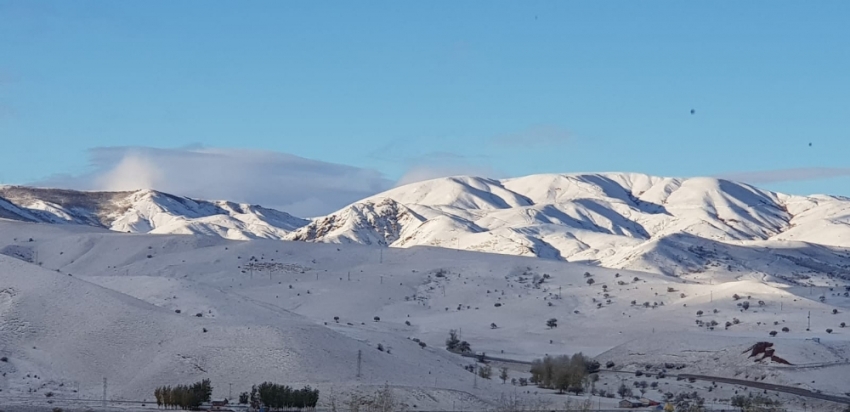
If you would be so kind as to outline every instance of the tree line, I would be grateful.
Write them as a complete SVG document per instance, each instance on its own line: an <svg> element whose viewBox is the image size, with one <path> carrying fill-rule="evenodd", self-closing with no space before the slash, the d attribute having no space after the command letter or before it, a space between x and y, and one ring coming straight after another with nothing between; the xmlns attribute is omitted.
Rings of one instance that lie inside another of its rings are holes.
<svg viewBox="0 0 850 412"><path fill-rule="evenodd" d="M185 410L199 407L202 403L211 401L212 387L208 378L190 385L164 386L155 389L154 394L158 407L163 407L174 409L180 408Z"/></svg>
<svg viewBox="0 0 850 412"><path fill-rule="evenodd" d="M594 381L590 374L598 371L600 367L599 362L585 356L581 352L571 356L565 355L554 357L548 355L541 359L533 360L531 368L531 382L542 388L555 389L562 393L567 392L578 394L582 393Z"/></svg>
<svg viewBox="0 0 850 412"><path fill-rule="evenodd" d="M265 382L258 385L253 385L250 394L244 391L239 397L239 403L249 403L253 408L257 409L261 406L271 409L294 408L315 408L318 402L319 396L319 390L306 386L302 389L294 389L289 386L277 384L270 382Z"/></svg>

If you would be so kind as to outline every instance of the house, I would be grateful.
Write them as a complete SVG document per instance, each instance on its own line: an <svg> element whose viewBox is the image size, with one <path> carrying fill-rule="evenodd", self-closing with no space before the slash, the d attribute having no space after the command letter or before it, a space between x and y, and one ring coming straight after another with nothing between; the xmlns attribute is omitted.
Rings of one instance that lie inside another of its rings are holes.
<svg viewBox="0 0 850 412"><path fill-rule="evenodd" d="M656 406L660 405L660 403L646 398L642 398L638 401L644 406Z"/></svg>
<svg viewBox="0 0 850 412"><path fill-rule="evenodd" d="M639 408L645 406L640 403L641 402L636 402L624 399L623 399L618 404L620 408Z"/></svg>
<svg viewBox="0 0 850 412"><path fill-rule="evenodd" d="M201 411L220 412L235 412L238 410L229 404L228 400L224 399L225 400L214 400L207 404L201 404Z"/></svg>

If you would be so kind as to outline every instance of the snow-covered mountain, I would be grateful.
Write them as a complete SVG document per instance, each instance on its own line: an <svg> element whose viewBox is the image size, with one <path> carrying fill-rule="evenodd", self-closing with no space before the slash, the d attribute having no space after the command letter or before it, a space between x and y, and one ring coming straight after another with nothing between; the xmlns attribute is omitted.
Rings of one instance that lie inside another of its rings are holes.
<svg viewBox="0 0 850 412"><path fill-rule="evenodd" d="M124 232L171 234L207 234L233 239L261 238L330 243L353 243L394 247L430 246L590 263L611 268L622 268L681 276L731 272L796 280L810 273L845 275L850 269L850 199L832 196L790 196L731 181L711 178L665 178L639 174L609 173L605 174L547 174L500 180L475 177L450 177L409 184L356 202L330 215L307 221L276 210L221 201L200 201L149 190L133 192L85 192L17 187L0 188L0 218L37 222L86 224Z"/></svg>
<svg viewBox="0 0 850 412"><path fill-rule="evenodd" d="M205 201L176 196L152 190L141 190L133 192L84 192L67 190L6 186L0 188L0 218L32 222L89 225L122 232L164 234L192 234L215 235L230 239L243 239L262 238L281 239L294 229L306 225L307 221L276 210L253 205L241 204L225 201Z"/></svg>
<svg viewBox="0 0 850 412"><path fill-rule="evenodd" d="M431 180L399 187L363 200L292 232L287 239L326 242L351 242L405 247L424 245L587 262L614 268L626 268L677 275L715 271L760 272L783 275L801 274L812 270L836 274L847 270L846 252L840 249L850 247L850 199L830 196L792 196L762 190L749 185L713 178L675 179L636 174L548 174L501 180L472 177L454 177ZM779 260L788 263L781 273L774 273L767 267Z"/></svg>

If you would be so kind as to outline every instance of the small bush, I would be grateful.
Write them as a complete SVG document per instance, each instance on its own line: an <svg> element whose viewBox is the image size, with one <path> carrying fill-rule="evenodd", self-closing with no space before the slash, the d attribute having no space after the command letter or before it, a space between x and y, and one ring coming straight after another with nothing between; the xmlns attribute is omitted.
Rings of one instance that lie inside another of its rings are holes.
<svg viewBox="0 0 850 412"><path fill-rule="evenodd" d="M379 322L380 321L380 317L376 316L372 319L376 322Z"/></svg>
<svg viewBox="0 0 850 412"><path fill-rule="evenodd" d="M421 348L425 348L427 346L425 342L421 341L418 342L418 343Z"/></svg>
<svg viewBox="0 0 850 412"><path fill-rule="evenodd" d="M782 330L782 332L790 332L790 329L787 327L783 327Z"/></svg>
<svg viewBox="0 0 850 412"><path fill-rule="evenodd" d="M8 362L8 357L2 356L4 357L0 357L0 362Z"/></svg>

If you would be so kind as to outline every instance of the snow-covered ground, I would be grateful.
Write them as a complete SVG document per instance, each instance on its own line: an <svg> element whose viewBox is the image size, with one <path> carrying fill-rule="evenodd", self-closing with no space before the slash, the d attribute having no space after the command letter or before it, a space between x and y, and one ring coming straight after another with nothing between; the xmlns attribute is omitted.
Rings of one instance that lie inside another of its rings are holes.
<svg viewBox="0 0 850 412"><path fill-rule="evenodd" d="M544 356L581 352L616 365L603 375L596 388L614 391L623 379L628 384L647 379L633 374L650 363L656 372L665 363L684 364L683 373L730 377L793 386L838 395L850 391L850 328L840 328L841 321L850 324L850 298L844 296L848 281L821 273L813 286L739 269L732 272L692 273L678 277L545 259L420 246L402 248L270 240L235 241L215 236L164 235L118 233L81 225L55 225L0 221L0 351L9 361L0 363L0 400L42 399L49 390L55 398L70 397L101 398L103 377L107 378L110 399L151 400L154 387L211 378L217 398L244 391L264 380L319 387L323 395L392 385L413 410L485 409L503 393L516 393L562 404L565 398L542 390L475 378L462 367L474 362L443 350L449 329L456 329L475 351L509 359L530 360ZM660 400L662 392L699 391L711 402L721 404L739 387L665 378L645 396ZM759 341L773 342L776 355L793 364L757 363L744 351ZM771 253L739 247L740 258L769 265ZM802 409L802 399L779 394L788 406ZM523 367L512 363L510 377L528 377ZM594 405L615 406L617 399L593 398ZM807 407L831 408L827 403L809 400ZM357 377L357 350L362 352L361 377ZM718 322L713 331L697 322ZM557 318L557 328L546 327L549 318ZM422 349L413 338L427 343Z"/></svg>

